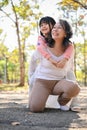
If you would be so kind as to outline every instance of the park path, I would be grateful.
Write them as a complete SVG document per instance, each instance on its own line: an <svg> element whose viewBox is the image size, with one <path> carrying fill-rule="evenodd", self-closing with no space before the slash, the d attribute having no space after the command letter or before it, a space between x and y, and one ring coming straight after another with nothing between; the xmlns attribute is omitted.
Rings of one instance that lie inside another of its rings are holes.
<svg viewBox="0 0 87 130"><path fill-rule="evenodd" d="M43 113L31 113L27 107L26 108L28 101L28 93L25 89L25 91L13 92L14 91L3 92L5 91L0 92L0 130L87 130L87 87L82 87L78 99L79 106L80 106L82 110L79 112L71 112L73 111L64 112L60 110L54 109L47 109L47 107Z"/></svg>

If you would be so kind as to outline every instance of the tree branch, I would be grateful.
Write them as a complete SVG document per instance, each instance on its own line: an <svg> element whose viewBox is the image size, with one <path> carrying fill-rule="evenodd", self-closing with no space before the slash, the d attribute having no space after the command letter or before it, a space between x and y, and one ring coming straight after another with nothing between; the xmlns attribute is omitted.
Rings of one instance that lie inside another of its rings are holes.
<svg viewBox="0 0 87 130"><path fill-rule="evenodd" d="M11 21L15 23L15 21L8 15L10 14L7 14L4 10L0 8L0 12L1 10Z"/></svg>
<svg viewBox="0 0 87 130"><path fill-rule="evenodd" d="M75 2L80 5L84 8L87 9L87 5L83 4L77 0L72 0Z"/></svg>

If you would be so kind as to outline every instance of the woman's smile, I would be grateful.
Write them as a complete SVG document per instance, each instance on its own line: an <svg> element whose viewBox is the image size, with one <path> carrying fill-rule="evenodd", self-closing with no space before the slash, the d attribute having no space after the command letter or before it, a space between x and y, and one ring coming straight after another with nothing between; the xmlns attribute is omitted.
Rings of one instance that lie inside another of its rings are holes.
<svg viewBox="0 0 87 130"><path fill-rule="evenodd" d="M57 37L57 39L60 35L59 32L55 31L52 31L52 37L53 39Z"/></svg>
<svg viewBox="0 0 87 130"><path fill-rule="evenodd" d="M59 38L63 39L65 36L65 31L61 26L59 23L56 23L53 28L52 31L52 38L54 39Z"/></svg>

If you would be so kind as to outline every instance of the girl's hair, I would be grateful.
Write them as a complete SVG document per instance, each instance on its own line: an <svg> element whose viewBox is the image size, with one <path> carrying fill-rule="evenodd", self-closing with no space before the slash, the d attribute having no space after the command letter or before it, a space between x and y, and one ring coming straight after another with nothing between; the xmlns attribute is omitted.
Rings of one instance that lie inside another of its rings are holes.
<svg viewBox="0 0 87 130"><path fill-rule="evenodd" d="M48 16L44 16L46 17L42 17L39 22L39 26L41 26L42 23L47 23L49 26L50 30L48 34L48 38L47 36L46 38L40 30L40 33L45 39L48 46L49 42L51 42L52 36L51 35L51 31L54 26L56 22L55 21L52 17Z"/></svg>
<svg viewBox="0 0 87 130"><path fill-rule="evenodd" d="M70 45L68 44L72 41L68 40L72 37L73 33L70 25L66 20L60 19L59 18L59 23L62 27L64 30L66 34L66 36L63 41L63 45L65 48L65 49ZM52 38L51 41L48 46L51 47L53 47L55 43L55 42Z"/></svg>

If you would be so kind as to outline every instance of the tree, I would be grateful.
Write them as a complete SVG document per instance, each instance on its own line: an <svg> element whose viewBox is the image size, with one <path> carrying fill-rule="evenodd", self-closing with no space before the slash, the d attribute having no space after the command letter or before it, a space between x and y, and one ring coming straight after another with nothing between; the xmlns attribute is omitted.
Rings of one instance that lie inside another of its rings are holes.
<svg viewBox="0 0 87 130"><path fill-rule="evenodd" d="M5 64L2 64L2 68L1 71L5 73L3 74L4 76L4 82L7 83L8 81L8 74L7 63L9 55L8 48L4 45L2 44L4 43L0 43L0 60L1 60L5 61L3 63ZM2 62L1 61L1 63L2 63Z"/></svg>
<svg viewBox="0 0 87 130"><path fill-rule="evenodd" d="M63 6L66 6L71 8L76 9L80 7L81 8L87 9L87 0L71 0L65 1L67 0L62 0L62 2L59 2L57 3Z"/></svg>
<svg viewBox="0 0 87 130"><path fill-rule="evenodd" d="M72 27L74 28L74 33L76 36L77 37L82 36L83 38L83 43L82 43L75 45L75 53L76 51L75 55L76 53L75 58L75 72L77 76L77 69L80 68L83 75L84 75L84 79L83 76L81 78L83 79L84 83L85 86L87 83L87 75L86 77L87 73L86 69L87 63L87 59L86 55L87 55L86 53L87 41L85 37L86 37L86 30L85 30L87 23L86 24L86 19L85 19L87 16L86 17L87 13L86 11L87 7L87 0L82 0L84 1L80 0L79 1L77 0L71 0L65 1L67 0L63 0L57 4L61 6L60 7L59 10L60 8L64 11L63 16L69 19L71 19L72 23ZM80 53L81 49L80 51L79 46L81 46L83 51L82 51L81 55ZM78 54L80 54L80 56L78 59ZM83 46L80 45L83 44ZM79 60L80 57L80 62Z"/></svg>
<svg viewBox="0 0 87 130"><path fill-rule="evenodd" d="M25 0L21 0L17 2L19 3L14 3L13 0L2 0L4 1L0 2L0 11L1 11L14 23L16 30L18 45L19 51L19 55L20 71L20 84L18 85L23 86L24 86L25 80L25 61L24 63L25 57L25 45L26 41L30 34L30 31L37 26L37 25L36 21L38 20L41 15L41 14L38 9L39 9L39 5L37 4L37 0L29 1ZM9 3L12 9L13 15L14 13L14 18L9 14L4 11L4 6L7 6ZM21 32L21 28L23 29L24 33ZM26 26L27 25L29 26Z"/></svg>

